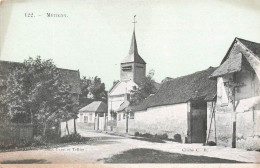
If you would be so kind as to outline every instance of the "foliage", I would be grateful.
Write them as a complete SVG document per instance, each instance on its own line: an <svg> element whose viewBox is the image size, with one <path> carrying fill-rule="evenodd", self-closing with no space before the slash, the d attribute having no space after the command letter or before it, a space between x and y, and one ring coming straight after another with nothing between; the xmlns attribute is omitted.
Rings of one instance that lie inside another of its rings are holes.
<svg viewBox="0 0 260 168"><path fill-rule="evenodd" d="M7 114L10 118L12 122L19 123L25 123L29 122L33 123L37 133L41 132L44 136L47 129L53 127L57 126L60 121L75 118L77 114L77 104L72 99L71 86L63 81L61 75L56 67L51 60L42 60L39 55L36 59L30 58L23 63L20 67L16 67L7 77L7 78L3 83L5 87L1 96L2 103L7 107Z"/></svg>
<svg viewBox="0 0 260 168"><path fill-rule="evenodd" d="M149 74L146 77L144 81L145 82L142 82L136 90L132 90L131 93L131 98L130 102L132 106L138 105L145 99L152 94L153 94L157 91L155 85L154 87L155 82L153 78L154 74L154 70L150 70Z"/></svg>
<svg viewBox="0 0 260 168"><path fill-rule="evenodd" d="M98 100L102 100L102 101L106 102L107 94L107 93L105 90L105 84L100 81L102 80L98 77L97 76L93 78L87 78L84 76L81 80L81 88L80 103L80 107L84 107L85 105L89 104L94 101Z"/></svg>

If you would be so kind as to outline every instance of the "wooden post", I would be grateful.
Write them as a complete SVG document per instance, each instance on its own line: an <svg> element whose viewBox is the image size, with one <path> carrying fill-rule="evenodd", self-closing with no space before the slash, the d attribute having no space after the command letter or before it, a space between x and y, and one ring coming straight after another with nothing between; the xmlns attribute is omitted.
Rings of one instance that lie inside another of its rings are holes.
<svg viewBox="0 0 260 168"><path fill-rule="evenodd" d="M97 130L99 130L99 114L97 114Z"/></svg>
<svg viewBox="0 0 260 168"><path fill-rule="evenodd" d="M128 113L126 113L126 133L128 133Z"/></svg>
<svg viewBox="0 0 260 168"><path fill-rule="evenodd" d="M232 105L232 112L233 110L232 115L232 119L233 123L232 123L233 125L232 126L233 130L232 135L232 148L236 148L236 117L237 119L236 114L235 99L235 87L233 87L232 90L232 98L233 96Z"/></svg>

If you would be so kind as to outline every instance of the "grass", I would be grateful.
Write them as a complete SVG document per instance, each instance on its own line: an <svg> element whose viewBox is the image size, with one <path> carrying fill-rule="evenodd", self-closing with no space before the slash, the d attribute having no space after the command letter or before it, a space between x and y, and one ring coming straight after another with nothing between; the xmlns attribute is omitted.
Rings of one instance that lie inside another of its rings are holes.
<svg viewBox="0 0 260 168"><path fill-rule="evenodd" d="M115 155L110 158L106 158L104 159L105 163L243 163L234 160L230 160L217 158L203 156L183 155L185 154L172 153L156 150L151 149L139 148L138 149L134 149L126 151L121 154L119 154Z"/></svg>

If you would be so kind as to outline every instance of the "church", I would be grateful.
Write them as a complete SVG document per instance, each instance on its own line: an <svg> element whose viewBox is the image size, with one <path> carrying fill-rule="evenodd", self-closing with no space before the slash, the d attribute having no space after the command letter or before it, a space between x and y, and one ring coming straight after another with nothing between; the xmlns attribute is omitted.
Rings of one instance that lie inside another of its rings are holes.
<svg viewBox="0 0 260 168"><path fill-rule="evenodd" d="M133 90L137 89L141 82L143 82L145 78L146 74L146 63L139 54L138 51L135 32L135 28L134 28L130 47L128 55L122 60L120 68L120 81L114 84L112 88L109 90L108 95L108 117L109 125L115 121L116 121L116 113L120 106L127 100L129 100L131 90Z"/></svg>

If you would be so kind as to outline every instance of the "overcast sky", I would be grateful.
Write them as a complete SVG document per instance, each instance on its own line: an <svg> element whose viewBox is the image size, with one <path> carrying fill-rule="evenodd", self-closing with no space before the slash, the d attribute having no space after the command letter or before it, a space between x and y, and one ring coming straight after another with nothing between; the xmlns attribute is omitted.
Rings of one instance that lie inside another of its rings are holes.
<svg viewBox="0 0 260 168"><path fill-rule="evenodd" d="M147 62L147 72L150 68L155 70L155 80L159 82L166 77L177 77L185 75L208 68L210 66L218 66L231 44L235 37L243 38L251 41L260 42L260 4L258 0L201 0L197 1L175 0L163 0L159 1L153 0L124 1L118 0L69 0L13 0L12 2L6 1L0 5L0 59L4 60L21 62L30 56L34 57L38 55L45 59L53 59L56 65L61 68L80 70L81 76L99 76L105 82L107 91L112 86L112 82L120 78L120 63L127 54L129 49L133 28L133 16L137 14L136 34L139 53L143 59ZM66 14L69 17L63 18L50 18L46 17L46 13ZM33 13L37 17L31 18L25 17L26 12Z"/></svg>

